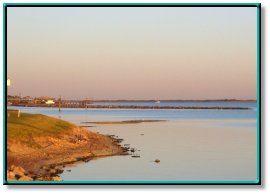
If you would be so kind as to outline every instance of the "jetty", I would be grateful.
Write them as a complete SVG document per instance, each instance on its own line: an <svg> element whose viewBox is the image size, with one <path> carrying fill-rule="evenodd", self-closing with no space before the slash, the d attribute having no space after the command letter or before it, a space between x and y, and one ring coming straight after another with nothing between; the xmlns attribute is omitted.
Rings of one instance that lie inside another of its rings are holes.
<svg viewBox="0 0 270 194"><path fill-rule="evenodd" d="M61 98L57 99L59 100L53 99L54 100L34 99L9 99L9 105L15 106L32 107L58 107L59 109L64 108L80 108L101 109L168 109L189 110L249 110L253 109L249 107L240 107L234 106L230 107L222 106L168 106L162 105L161 107L159 103L158 103L152 106L146 105L124 105L96 104L91 100L86 99L84 100L61 100Z"/></svg>
<svg viewBox="0 0 270 194"><path fill-rule="evenodd" d="M201 106L146 106L128 105L96 105L92 104L88 106L88 108L105 109L193 109L191 110L196 109L201 110L199 109L214 110L248 110L252 108L247 107L223 107L215 106L211 107Z"/></svg>

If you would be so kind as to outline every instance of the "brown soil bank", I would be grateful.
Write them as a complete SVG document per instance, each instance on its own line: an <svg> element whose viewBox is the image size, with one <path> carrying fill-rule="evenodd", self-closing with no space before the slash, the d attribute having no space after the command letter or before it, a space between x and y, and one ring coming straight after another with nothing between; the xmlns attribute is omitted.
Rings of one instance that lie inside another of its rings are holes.
<svg viewBox="0 0 270 194"><path fill-rule="evenodd" d="M7 180L20 180L24 181L33 180L61 180L57 175L63 171L63 167L67 164L73 163L77 161L87 161L94 157L117 155L122 154L126 154L126 151L112 138L83 129L65 121L49 117L42 115L21 113L18 118L17 111L8 111L7 132Z"/></svg>

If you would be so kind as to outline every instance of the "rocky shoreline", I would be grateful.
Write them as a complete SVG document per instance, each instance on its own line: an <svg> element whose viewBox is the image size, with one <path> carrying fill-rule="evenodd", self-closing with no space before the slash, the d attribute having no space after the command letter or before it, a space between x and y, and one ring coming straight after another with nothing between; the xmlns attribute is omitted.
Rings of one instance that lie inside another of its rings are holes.
<svg viewBox="0 0 270 194"><path fill-rule="evenodd" d="M61 180L59 176L67 165L74 164L80 162L86 162L99 157L118 155L128 155L128 149L119 144L124 140L112 135L105 135L99 134L65 121L43 115L22 113L19 117L16 111L8 111L9 115L7 125L7 174L6 181L57 181Z"/></svg>

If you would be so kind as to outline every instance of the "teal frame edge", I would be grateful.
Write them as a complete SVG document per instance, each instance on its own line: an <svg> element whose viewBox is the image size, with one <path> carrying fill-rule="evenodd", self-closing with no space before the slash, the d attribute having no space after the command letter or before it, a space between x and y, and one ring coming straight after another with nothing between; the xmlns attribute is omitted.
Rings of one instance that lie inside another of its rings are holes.
<svg viewBox="0 0 270 194"><path fill-rule="evenodd" d="M6 167L6 122L6 108L7 104L6 99L6 90L7 84L6 71L6 42L6 25L7 25L5 21L6 21L6 16L5 7L5 3L3 6L3 85L4 83L3 90L3 100L4 104L3 105L3 183L6 184L7 182L6 177L7 172Z"/></svg>
<svg viewBox="0 0 270 194"><path fill-rule="evenodd" d="M45 5L54 6L58 5L62 6L67 5L77 5L82 6L87 5L91 6L94 5L98 5L102 6L111 5L119 6L123 5L127 6L136 5L140 6L143 5L147 5L154 6L152 5L175 6L175 5L182 6L214 6L218 7L225 6L252 6L257 7L261 5L261 3L59 3L55 2L57 3L2 3L7 6L12 5L31 5L36 6Z"/></svg>
<svg viewBox="0 0 270 194"><path fill-rule="evenodd" d="M77 185L261 185L261 3L3 3L3 74L3 83L5 84L3 88L3 99L4 103L3 110L3 173L3 184L6 185ZM115 7L122 6L129 7L136 6L141 7L145 6L150 7L175 7L173 6L180 7L256 7L257 11L256 47L257 79L257 88L256 92L257 102L257 129L256 133L257 141L257 158L256 162L257 176L255 180L98 180L80 181L76 180L70 181L7 181L6 160L6 128L7 110L6 112L7 102L6 95L7 87L6 83L7 77L7 54L6 50L7 46L6 32L7 24L7 20L6 16L7 12L7 7L29 7L58 7L87 6L92 7L98 6L102 7L109 6Z"/></svg>
<svg viewBox="0 0 270 194"><path fill-rule="evenodd" d="M256 33L257 42L256 46L257 46L256 50L257 58L257 98L257 135L257 179L258 183L260 182L261 184L261 5L260 3L257 7L257 35Z"/></svg>

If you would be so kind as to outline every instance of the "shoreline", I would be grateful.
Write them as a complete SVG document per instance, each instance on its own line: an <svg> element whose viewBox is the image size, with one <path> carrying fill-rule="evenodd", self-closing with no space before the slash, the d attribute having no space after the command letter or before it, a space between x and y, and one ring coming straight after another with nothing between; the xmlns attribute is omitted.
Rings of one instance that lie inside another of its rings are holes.
<svg viewBox="0 0 270 194"><path fill-rule="evenodd" d="M252 99L248 99L244 100L238 99L216 99L208 100L209 99L202 100L204 99L198 100L200 99L194 100L190 100L186 99L180 100L172 100L168 99L162 100L155 100L151 99L147 100L128 100L121 99L117 100L93 100L93 102L154 102L158 101L163 102L255 102L258 100Z"/></svg>
<svg viewBox="0 0 270 194"><path fill-rule="evenodd" d="M7 171L7 180L10 181L61 181L60 175L68 165L74 165L78 164L82 162L89 162L90 160L97 159L105 157L120 155L128 155L128 150L124 147L117 143L118 142L115 138L111 137L108 137L115 146L119 147L119 150L115 149L118 151L112 151L111 153L89 154L87 153L69 154L69 156L65 158L61 161L61 159L62 158L57 158L55 162L50 162L50 159L48 158L47 157L48 161L39 166L40 170L36 170L32 171L32 169L26 168L22 168L24 167L14 165L8 168ZM58 157L62 157L61 153ZM78 151L79 153L80 149L79 147Z"/></svg>
<svg viewBox="0 0 270 194"><path fill-rule="evenodd" d="M35 170L28 168L24 168L21 166L11 165L7 170L7 180L10 181L62 181L59 175L63 173L65 168L70 165L74 165L79 164L82 162L88 162L92 160L101 158L106 157L120 155L129 155L127 147L122 147L119 143L116 138L110 137L105 137L111 139L111 143L118 148L115 148L108 152L92 154L93 153L85 153L87 152L80 153L81 147L77 149L78 153L68 153L68 156L61 160L62 155L58 153L58 158L54 159L53 163L48 157L47 159L43 158L42 160L48 160L44 162L38 164L36 161L31 162L27 161L36 166L38 165L40 167L35 167Z"/></svg>
<svg viewBox="0 0 270 194"><path fill-rule="evenodd" d="M146 110L151 109L149 110L156 109L162 110L166 109L183 110L251 110L254 108L246 107L229 107L215 106L211 107L207 106L208 107L200 106L147 106L127 105L89 105L85 106L75 105L69 105L67 106L61 106L61 109L68 108L74 108L101 109L137 109ZM17 105L12 105L10 106L21 107L46 107L51 108L49 107L59 108L58 105L51 105L49 106L45 104L38 104L40 105L34 104L15 104Z"/></svg>
<svg viewBox="0 0 270 194"><path fill-rule="evenodd" d="M81 122L81 124L137 124L142 123L157 122L164 122L168 120L125 120L123 121L94 121L88 122L90 121ZM92 127L96 127L94 126L89 126ZM88 125L87 127L89 127Z"/></svg>
<svg viewBox="0 0 270 194"><path fill-rule="evenodd" d="M38 129L38 133L31 131L31 136L29 140L25 140L26 136L20 135L14 138L12 122L14 123L14 119L21 119L14 117L17 114L13 111L9 112L11 121L8 122L7 157L7 181L61 181L59 175L63 172L66 165L75 164L81 162L85 162L102 157L118 155L128 155L128 148L121 146L119 139L112 135L104 135L92 132L84 128L78 127L72 124L70 130L65 126L64 130L59 133L49 131L49 133L40 135L40 131L44 129ZM57 122L63 122L66 124L70 124L67 122L42 115L35 115L22 113L21 117L34 117L34 119L39 118L39 122L43 122L40 119L46 120L47 119ZM25 126L17 122L16 125L20 125L19 130ZM27 120L27 125L33 124Z"/></svg>

